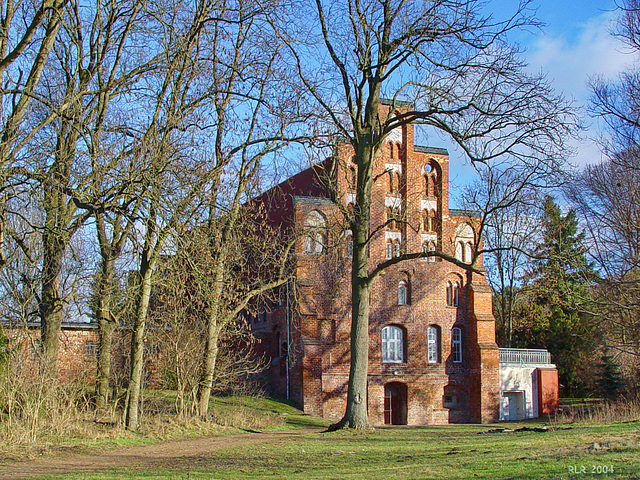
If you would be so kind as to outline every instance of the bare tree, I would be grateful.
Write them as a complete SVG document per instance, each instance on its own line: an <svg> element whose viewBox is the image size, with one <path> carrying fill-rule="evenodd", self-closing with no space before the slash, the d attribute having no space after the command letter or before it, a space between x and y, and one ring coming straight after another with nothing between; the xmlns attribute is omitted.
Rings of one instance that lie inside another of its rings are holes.
<svg viewBox="0 0 640 480"><path fill-rule="evenodd" d="M347 220L353 233L352 290L351 364L345 416L335 427L368 427L367 398L369 295L373 281L386 267L406 259L435 254L466 269L475 268L439 252L409 253L377 265L370 265L367 253L369 243L377 227L371 224L370 214L373 165L387 135L394 129L410 122L422 123L448 134L466 153L473 162L490 162L509 153L515 164L553 166L559 162L556 148L563 144L563 136L571 131L570 109L563 99L555 96L543 77L526 75L516 49L508 45L505 34L516 28L534 25L523 4L511 18L500 22L482 14L482 3L472 0L439 0L428 2L414 2L401 0L324 2L317 0L312 3L294 2L291 15L284 17L280 28L290 48L291 62L305 86L309 100L326 114L328 130L333 130L351 145L357 170L355 211ZM381 108L381 97L391 99L389 108Z"/></svg>
<svg viewBox="0 0 640 480"><path fill-rule="evenodd" d="M542 193L544 189L557 186L559 180L564 176L562 172L556 172L553 178L549 178L549 172L544 169L539 170L532 168L522 173L508 167L483 164L479 166L480 179L466 189L463 200L467 208L478 211L481 216L478 237L474 243L475 255L483 254L488 280L494 292L494 310L502 339L502 346L511 347L514 324L514 307L520 292L521 281L535 248L535 241L539 231L539 209L543 199Z"/></svg>
<svg viewBox="0 0 640 480"><path fill-rule="evenodd" d="M568 195L587 226L586 231L591 241L591 253L601 278L593 293L595 300L591 314L600 319L603 327L601 341L615 353L615 360L622 365L629 386L637 392L640 388L637 381L637 374L640 369L640 339L638 335L638 307L640 300L640 252L638 248L640 241L640 199L637 188L640 170L640 124L639 107L640 72L637 62L634 66L621 74L616 81L608 81L596 76L591 83L593 93L590 114L605 121L607 133L599 139L607 159L598 164L588 166L576 176L574 185L568 191ZM636 0L623 0L620 5L620 13L617 30L613 33L623 40L635 56L640 50L640 3Z"/></svg>
<svg viewBox="0 0 640 480"><path fill-rule="evenodd" d="M25 147L41 128L51 121L53 117L45 117L25 128L24 122L32 104L46 64L61 25L63 10L69 0L45 0L33 3L20 1L3 3L0 9L0 77L3 86L0 109L0 267L6 262L5 251L5 233L15 238L19 247L24 248L20 234L11 229L6 221L12 212L8 199L15 194L16 183L12 178L12 168L22 157Z"/></svg>

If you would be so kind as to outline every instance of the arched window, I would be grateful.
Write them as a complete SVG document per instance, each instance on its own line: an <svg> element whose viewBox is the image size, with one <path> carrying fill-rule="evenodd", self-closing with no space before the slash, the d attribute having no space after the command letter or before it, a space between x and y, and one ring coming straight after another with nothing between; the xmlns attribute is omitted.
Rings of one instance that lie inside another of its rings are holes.
<svg viewBox="0 0 640 480"><path fill-rule="evenodd" d="M308 254L319 254L323 252L325 248L327 235L326 228L327 227L325 217L319 212L315 210L310 212L305 221L304 225L306 230L310 231L305 237L304 252Z"/></svg>
<svg viewBox="0 0 640 480"><path fill-rule="evenodd" d="M382 363L401 363L405 361L404 354L404 331L400 326L390 325L382 328Z"/></svg>
<svg viewBox="0 0 640 480"><path fill-rule="evenodd" d="M394 146L393 142L389 142L388 144L389 148L389 158L392 159L394 158Z"/></svg>
<svg viewBox="0 0 640 480"><path fill-rule="evenodd" d="M409 304L409 289L408 284L407 282L403 280L398 285L398 305L405 305Z"/></svg>
<svg viewBox="0 0 640 480"><path fill-rule="evenodd" d="M388 177L388 192L391 193L396 193L397 189L397 185L395 182L395 176L394 172L390 170L387 175Z"/></svg>
<svg viewBox="0 0 640 480"><path fill-rule="evenodd" d="M446 287L446 300L447 306L458 306L459 302L460 292L460 281L456 280L454 281L448 281Z"/></svg>
<svg viewBox="0 0 640 480"><path fill-rule="evenodd" d="M427 328L427 345L428 363L432 364L436 363L440 363L440 327L432 325Z"/></svg>
<svg viewBox="0 0 640 480"><path fill-rule="evenodd" d="M454 327L452 330L452 361L455 363L461 363L463 359L462 350L462 330L458 327Z"/></svg>
<svg viewBox="0 0 640 480"><path fill-rule="evenodd" d="M393 244L390 238L386 243L385 248L385 259L389 260L390 259L393 257Z"/></svg>
<svg viewBox="0 0 640 480"><path fill-rule="evenodd" d="M455 257L459 260L466 263L470 263L473 259L474 232L471 226L466 223L462 223L456 228L455 237Z"/></svg>

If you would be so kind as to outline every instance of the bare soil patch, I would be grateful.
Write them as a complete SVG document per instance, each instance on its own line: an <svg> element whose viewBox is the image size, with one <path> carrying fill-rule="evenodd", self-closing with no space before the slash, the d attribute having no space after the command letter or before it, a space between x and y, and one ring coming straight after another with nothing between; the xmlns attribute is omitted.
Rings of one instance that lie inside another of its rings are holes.
<svg viewBox="0 0 640 480"><path fill-rule="evenodd" d="M135 468L168 468L189 465L192 460L217 450L244 444L273 442L312 432L319 432L323 429L307 429L303 430L237 434L182 440L153 445L120 448L95 454L65 454L59 453L53 456L39 459L0 465L0 479L8 479L27 478L40 475L62 474L69 472L85 472L101 470L112 467Z"/></svg>

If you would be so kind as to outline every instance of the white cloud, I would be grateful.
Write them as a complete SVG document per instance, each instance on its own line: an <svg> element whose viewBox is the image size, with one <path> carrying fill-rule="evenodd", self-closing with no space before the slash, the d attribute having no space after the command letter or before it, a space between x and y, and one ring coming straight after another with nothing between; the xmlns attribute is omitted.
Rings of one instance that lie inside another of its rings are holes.
<svg viewBox="0 0 640 480"><path fill-rule="evenodd" d="M634 57L620 39L612 36L611 31L616 18L616 12L606 12L589 20L580 27L580 32L571 42L564 36L542 36L533 42L527 55L527 59L532 69L546 71L549 78L558 90L579 101L587 100L588 96L587 82L590 76L601 75L613 79L633 62Z"/></svg>
<svg viewBox="0 0 640 480"><path fill-rule="evenodd" d="M545 72L558 92L575 101L576 105L582 109L581 113L589 127L588 131L583 134L590 139L570 142L578 154L572 161L578 165L597 162L602 158L597 145L592 139L598 136L598 125L586 116L585 109L588 104L591 93L587 85L590 77L601 76L614 81L619 73L631 67L638 58L637 53L633 53L620 39L612 36L611 32L616 20L616 12L606 12L589 20L578 27L578 34L570 41L567 36L543 36L533 41L527 53L527 60L533 70Z"/></svg>

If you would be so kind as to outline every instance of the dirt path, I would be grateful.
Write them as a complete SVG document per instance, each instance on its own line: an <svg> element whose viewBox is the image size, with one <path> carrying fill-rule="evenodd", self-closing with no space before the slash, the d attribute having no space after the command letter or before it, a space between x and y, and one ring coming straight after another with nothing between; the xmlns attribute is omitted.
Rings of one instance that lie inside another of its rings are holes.
<svg viewBox="0 0 640 480"><path fill-rule="evenodd" d="M322 429L304 429L306 430L285 431L262 433L251 433L191 439L146 446L121 448L97 454L73 454L66 456L54 456L36 460L0 465L0 479L9 479L28 478L32 476L58 474L69 472L86 472L104 469L111 467L150 468L188 466L191 459L224 448L245 444L270 442L293 437L312 432L318 432Z"/></svg>

